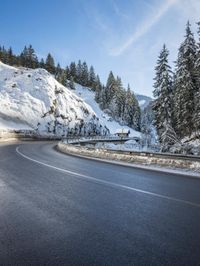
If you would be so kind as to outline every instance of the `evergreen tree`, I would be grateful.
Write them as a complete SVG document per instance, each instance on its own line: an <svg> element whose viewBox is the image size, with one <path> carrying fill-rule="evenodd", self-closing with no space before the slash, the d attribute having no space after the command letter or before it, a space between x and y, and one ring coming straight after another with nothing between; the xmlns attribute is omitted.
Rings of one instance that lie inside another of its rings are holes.
<svg viewBox="0 0 200 266"><path fill-rule="evenodd" d="M89 76L88 67L86 62L83 62L82 66L81 81L81 85L84 86L88 86L89 84Z"/></svg>
<svg viewBox="0 0 200 266"><path fill-rule="evenodd" d="M126 100L125 105L124 114L123 118L127 125L135 129L135 130L139 130L140 128L140 110L139 105L135 96L133 92L132 93L129 85L126 94Z"/></svg>
<svg viewBox="0 0 200 266"><path fill-rule="evenodd" d="M20 55L20 63L23 67L27 67L28 63L28 50L26 46L25 46L21 54Z"/></svg>
<svg viewBox="0 0 200 266"><path fill-rule="evenodd" d="M156 73L154 80L155 80L154 87L155 88L153 92L155 99L153 107L153 110L155 115L155 119L154 124L157 130L158 136L159 136L159 140L162 141L161 136L164 130L165 130L164 125L165 121L167 124L172 125L172 73L171 68L168 63L168 57L169 53L164 44L157 61L157 65L155 69Z"/></svg>
<svg viewBox="0 0 200 266"><path fill-rule="evenodd" d="M200 139L200 22L197 23L198 27L198 33L199 39L198 41L197 52L195 66L195 79L196 91L194 97L194 114L193 119L194 129L196 133L199 137Z"/></svg>
<svg viewBox="0 0 200 266"><path fill-rule="evenodd" d="M12 50L11 46L8 50L8 62L6 62L10 65L13 65L15 62L15 60Z"/></svg>
<svg viewBox="0 0 200 266"><path fill-rule="evenodd" d="M102 84L101 84L99 76L97 74L95 82L95 101L98 103L100 103L101 99L102 89Z"/></svg>
<svg viewBox="0 0 200 266"><path fill-rule="evenodd" d="M89 71L89 75L88 86L92 88L94 91L95 89L96 76L95 73L94 68L95 67L91 66Z"/></svg>
<svg viewBox="0 0 200 266"><path fill-rule="evenodd" d="M72 78L73 76L73 78L76 82L76 63L75 62L71 62L70 66L69 67L69 80L71 76Z"/></svg>
<svg viewBox="0 0 200 266"><path fill-rule="evenodd" d="M55 65L54 60L51 54L49 52L46 59L45 66L46 70L52 74L55 74Z"/></svg>
<svg viewBox="0 0 200 266"><path fill-rule="evenodd" d="M161 143L162 143L161 147L161 151L165 152L168 151L169 151L170 147L174 145L175 144L180 143L180 142L177 137L175 130L172 128L171 123L168 123L168 121L165 121L163 125L164 127L164 131L162 132L161 139Z"/></svg>
<svg viewBox="0 0 200 266"><path fill-rule="evenodd" d="M74 79L71 75L70 79L69 84L70 89L74 90L75 88Z"/></svg>
<svg viewBox="0 0 200 266"><path fill-rule="evenodd" d="M39 67L41 68L45 68L45 63L43 58L42 58L39 63Z"/></svg>
<svg viewBox="0 0 200 266"><path fill-rule="evenodd" d="M190 135L194 129L193 119L194 115L194 96L197 91L195 81L195 75L194 66L196 59L196 46L193 34L191 31L189 21L186 27L186 33L184 42L180 46L178 54L178 59L176 63L175 86L174 102L174 106L175 110L174 110L176 122L176 127L175 129L179 137L182 137Z"/></svg>
<svg viewBox="0 0 200 266"><path fill-rule="evenodd" d="M27 56L26 61L27 59L27 63L26 67L33 68L37 68L38 66L38 61L37 57L35 53L35 51L32 46L31 44L27 49L26 56Z"/></svg>
<svg viewBox="0 0 200 266"><path fill-rule="evenodd" d="M105 96L105 106L108 107L116 91L116 81L114 76L112 72L113 71L110 71L107 81L106 85Z"/></svg>
<svg viewBox="0 0 200 266"><path fill-rule="evenodd" d="M82 65L81 60L79 60L76 68L76 79L77 83L81 83L82 71Z"/></svg>
<svg viewBox="0 0 200 266"><path fill-rule="evenodd" d="M60 81L60 79L62 74L62 70L59 63L58 63L55 69L55 77L58 81L59 83Z"/></svg>
<svg viewBox="0 0 200 266"><path fill-rule="evenodd" d="M66 80L70 80L70 68L67 66L65 70L65 72Z"/></svg>

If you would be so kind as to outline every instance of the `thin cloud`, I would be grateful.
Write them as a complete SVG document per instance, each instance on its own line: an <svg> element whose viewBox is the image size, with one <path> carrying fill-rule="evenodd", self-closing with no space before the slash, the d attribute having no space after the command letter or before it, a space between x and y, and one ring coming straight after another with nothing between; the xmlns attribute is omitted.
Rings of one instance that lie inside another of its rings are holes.
<svg viewBox="0 0 200 266"><path fill-rule="evenodd" d="M124 42L121 46L111 49L110 54L110 55L114 56L118 56L122 54L135 42L141 37L145 34L151 29L153 25L157 23L161 18L172 6L176 4L179 0L168 0L157 10L156 14L145 21L144 22L129 38L129 39Z"/></svg>
<svg viewBox="0 0 200 266"><path fill-rule="evenodd" d="M130 17L128 15L121 11L117 4L115 0L111 0L111 3L113 7L115 14L121 18L126 20L130 20Z"/></svg>

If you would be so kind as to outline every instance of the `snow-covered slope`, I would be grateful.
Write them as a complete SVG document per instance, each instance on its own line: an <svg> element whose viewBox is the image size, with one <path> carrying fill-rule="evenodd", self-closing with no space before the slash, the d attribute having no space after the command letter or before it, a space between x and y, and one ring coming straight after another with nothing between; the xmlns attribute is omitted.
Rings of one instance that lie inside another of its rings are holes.
<svg viewBox="0 0 200 266"><path fill-rule="evenodd" d="M106 134L106 128L101 125L97 116L90 106L85 103L82 99L77 96L69 89L63 86L55 80L53 76L43 69L34 69L17 68L6 65L0 62L0 123L1 127L10 128L30 128L37 129L41 133L51 133L59 135L64 135L76 132L77 134L96 133Z"/></svg>
<svg viewBox="0 0 200 266"><path fill-rule="evenodd" d="M77 96L81 97L83 101L87 103L88 105L92 107L98 117L99 117L100 123L106 125L110 132L112 134L116 133L117 130L122 128L130 130L130 136L135 136L140 137L140 132L136 131L133 129L127 126L122 126L117 122L113 120L110 116L102 111L99 106L96 102L94 98L95 98L95 94L90 88L84 87L78 84L75 85L75 90L73 90L77 95Z"/></svg>

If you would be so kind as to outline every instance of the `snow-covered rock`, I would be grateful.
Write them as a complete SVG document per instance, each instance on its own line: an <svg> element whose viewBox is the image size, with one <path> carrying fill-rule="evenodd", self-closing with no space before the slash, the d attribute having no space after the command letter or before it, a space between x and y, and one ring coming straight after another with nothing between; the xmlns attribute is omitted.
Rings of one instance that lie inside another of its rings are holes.
<svg viewBox="0 0 200 266"><path fill-rule="evenodd" d="M9 124L13 128L17 127L19 129L21 124L24 127L36 129L41 133L47 133L59 135L65 135L69 133L74 133L83 135L92 133L105 134L108 132L106 128L101 123L93 109L69 89L65 87L56 81L53 76L43 69L36 69L18 68L9 66L0 62L0 128L9 128Z"/></svg>

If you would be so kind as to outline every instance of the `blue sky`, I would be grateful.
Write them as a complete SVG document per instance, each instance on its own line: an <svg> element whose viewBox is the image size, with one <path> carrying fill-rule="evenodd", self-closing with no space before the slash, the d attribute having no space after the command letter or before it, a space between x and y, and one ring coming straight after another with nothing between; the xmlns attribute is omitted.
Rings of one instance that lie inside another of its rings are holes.
<svg viewBox="0 0 200 266"><path fill-rule="evenodd" d="M121 77L125 87L129 82L131 87L135 92L152 96L152 89L154 73L154 69L158 54L165 42L170 52L170 61L173 67L173 62L176 58L178 46L183 39L186 21L189 19L192 25L192 29L196 34L196 27L195 22L200 21L200 0L0 0L1 7L0 26L0 45L11 46L16 53L22 50L25 44L32 44L37 53L40 57L46 57L47 53L50 51L56 60L64 66L75 60L86 60L88 64L92 64L100 75L103 82L105 82L110 70Z"/></svg>

